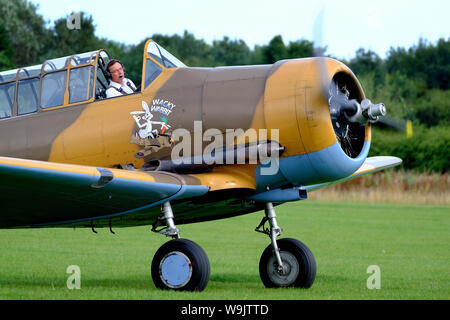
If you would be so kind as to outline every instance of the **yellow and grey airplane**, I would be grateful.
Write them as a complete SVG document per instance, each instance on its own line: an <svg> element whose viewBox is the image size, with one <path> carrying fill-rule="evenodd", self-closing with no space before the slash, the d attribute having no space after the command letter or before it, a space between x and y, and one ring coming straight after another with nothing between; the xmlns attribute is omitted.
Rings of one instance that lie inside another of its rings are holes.
<svg viewBox="0 0 450 320"><path fill-rule="evenodd" d="M204 250L194 242L179 237L177 225L232 217L261 210L266 213L255 230L268 235L271 242L262 255L259 266L261 279L266 287L310 287L315 280L316 266L313 254L302 242L292 238L278 239L282 231L277 222L274 207L288 201L305 200L309 191L400 164L401 160L394 157L368 157L371 138L371 124L385 114L385 105L369 102L353 72L341 62L328 58L315 58L284 60L271 65L206 68L189 68L156 43L150 39L144 46L142 79L135 93L107 99L105 93L109 86L109 75L106 66L111 57L103 50L49 60L40 65L0 73L0 228L77 227L102 228L152 225L152 230L173 238L156 251L151 267L153 280L157 288L179 290L203 290L209 281L210 265Z"/></svg>

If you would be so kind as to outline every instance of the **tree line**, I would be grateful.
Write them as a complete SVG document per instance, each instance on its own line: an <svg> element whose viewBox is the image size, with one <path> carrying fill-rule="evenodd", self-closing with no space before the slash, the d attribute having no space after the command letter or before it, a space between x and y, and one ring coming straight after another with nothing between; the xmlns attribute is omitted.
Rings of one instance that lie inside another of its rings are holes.
<svg viewBox="0 0 450 320"><path fill-rule="evenodd" d="M194 67L208 67L234 65L270 64L283 59L300 58L314 56L315 52L326 52L326 48L318 48L312 41L301 39L285 43L280 35L274 37L266 44L251 48L242 40L225 37L210 44L186 31L181 35L154 34L134 45L129 45L96 36L94 22L92 16L81 12L80 29L68 30L66 23L68 16L59 18L51 26L37 11L38 7L31 2L24 0L0 0L0 71L43 63L49 59L96 50L101 48L106 49L111 56L121 60L126 67L127 75L136 82L140 82L144 45L147 39L151 38L164 47L187 65ZM403 168L425 171L447 172L450 166L449 160L450 148L450 38L446 39L441 38L434 44L420 38L417 44L409 48L391 48L383 60L377 53L362 48L356 51L355 56L348 60L339 59L350 67L362 84L367 97L376 102L384 102L390 115L413 121L413 137L408 140L403 132L397 132L387 128L374 127L373 144L370 155L390 154L401 157L404 161Z"/></svg>

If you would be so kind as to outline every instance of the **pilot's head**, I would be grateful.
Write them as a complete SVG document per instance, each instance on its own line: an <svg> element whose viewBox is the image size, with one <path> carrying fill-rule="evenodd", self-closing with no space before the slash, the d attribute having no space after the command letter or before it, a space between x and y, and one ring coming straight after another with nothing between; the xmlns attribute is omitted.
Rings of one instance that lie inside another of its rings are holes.
<svg viewBox="0 0 450 320"><path fill-rule="evenodd" d="M123 80L125 75L124 76L124 71L122 63L118 60L114 59L111 59L107 65L107 70L110 74L111 78L111 80L118 83L122 83Z"/></svg>

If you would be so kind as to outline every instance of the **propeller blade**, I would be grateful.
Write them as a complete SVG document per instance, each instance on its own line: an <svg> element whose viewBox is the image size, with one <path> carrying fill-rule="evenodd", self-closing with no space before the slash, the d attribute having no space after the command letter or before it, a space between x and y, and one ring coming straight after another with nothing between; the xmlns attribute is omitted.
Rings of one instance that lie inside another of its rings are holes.
<svg viewBox="0 0 450 320"><path fill-rule="evenodd" d="M392 128L396 130L401 131L406 133L406 137L409 138L413 136L413 131L412 122L411 120L407 120L390 116L383 116L385 117L380 117L379 122L380 123L384 125Z"/></svg>
<svg viewBox="0 0 450 320"><path fill-rule="evenodd" d="M330 83L328 79L328 75L327 71L326 62L324 58L325 54L325 47L323 44L323 30L325 9L323 7L319 12L315 19L313 26L312 36L314 48L314 57L318 59L316 59L319 72L320 82L322 86L324 96L328 99L330 95Z"/></svg>
<svg viewBox="0 0 450 320"><path fill-rule="evenodd" d="M406 132L406 121L403 119L396 118L389 116L384 116L379 119L379 122L389 127L393 128L397 130Z"/></svg>

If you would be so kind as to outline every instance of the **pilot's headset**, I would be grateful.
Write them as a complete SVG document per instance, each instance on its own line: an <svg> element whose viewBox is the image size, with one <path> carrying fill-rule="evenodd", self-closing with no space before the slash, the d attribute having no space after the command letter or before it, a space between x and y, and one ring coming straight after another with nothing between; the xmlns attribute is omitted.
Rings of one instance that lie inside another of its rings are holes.
<svg viewBox="0 0 450 320"><path fill-rule="evenodd" d="M110 66L111 66L116 63L119 63L121 66L125 75L125 68L121 62L122 61L115 59L113 59L109 61L106 67L106 74L108 79L106 80L111 80L112 78L111 74L109 70Z"/></svg>

